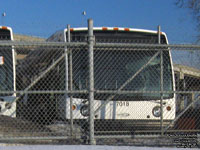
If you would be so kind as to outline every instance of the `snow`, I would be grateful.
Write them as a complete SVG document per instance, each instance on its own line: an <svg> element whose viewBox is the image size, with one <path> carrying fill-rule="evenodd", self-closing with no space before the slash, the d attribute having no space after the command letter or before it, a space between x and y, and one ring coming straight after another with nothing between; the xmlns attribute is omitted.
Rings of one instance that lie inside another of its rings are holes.
<svg viewBox="0 0 200 150"><path fill-rule="evenodd" d="M2 145L4 146L0 146L0 150L33 150L66 150L169 150L173 149L182 150L184 149L185 150L184 148L164 147L145 147L127 146L102 146L80 145L24 145L10 146ZM195 149L197 149L196 147Z"/></svg>

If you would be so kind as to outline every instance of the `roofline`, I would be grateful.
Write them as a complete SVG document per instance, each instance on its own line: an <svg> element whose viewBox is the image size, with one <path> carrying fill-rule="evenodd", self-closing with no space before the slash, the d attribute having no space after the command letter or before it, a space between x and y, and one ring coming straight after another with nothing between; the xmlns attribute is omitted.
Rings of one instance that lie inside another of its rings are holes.
<svg viewBox="0 0 200 150"><path fill-rule="evenodd" d="M12 28L7 26L0 26L0 29L5 28L8 30L12 30Z"/></svg>
<svg viewBox="0 0 200 150"><path fill-rule="evenodd" d="M131 32L143 32L152 33L156 34L158 32L154 30L140 29L134 28L130 28L116 27L93 27L93 30L100 31L104 29L102 28L107 28L107 31L112 31L117 28L119 32L120 31L128 31L125 29L127 29ZM79 27L75 28L70 28L74 31L86 31L89 29L86 27ZM64 31L67 31L67 28L65 28ZM166 35L166 33L164 32L161 33Z"/></svg>
<svg viewBox="0 0 200 150"><path fill-rule="evenodd" d="M93 27L93 30L96 31L112 31L116 30L117 31L132 32L139 32L148 33L157 34L158 32L159 31L152 30L142 29L132 28L116 27ZM89 29L86 27L79 27L75 28L70 28L71 31L86 31ZM168 45L168 41L167 36L165 32L161 32L161 34L165 36L167 43ZM66 31L67 33L67 28L64 29L64 35Z"/></svg>

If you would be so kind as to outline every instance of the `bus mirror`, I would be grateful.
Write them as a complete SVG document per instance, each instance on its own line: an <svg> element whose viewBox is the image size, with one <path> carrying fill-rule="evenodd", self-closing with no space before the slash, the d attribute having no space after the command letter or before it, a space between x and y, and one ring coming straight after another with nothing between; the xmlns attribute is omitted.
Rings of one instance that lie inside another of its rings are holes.
<svg viewBox="0 0 200 150"><path fill-rule="evenodd" d="M0 65L3 65L4 63L4 57L2 56L0 56Z"/></svg>

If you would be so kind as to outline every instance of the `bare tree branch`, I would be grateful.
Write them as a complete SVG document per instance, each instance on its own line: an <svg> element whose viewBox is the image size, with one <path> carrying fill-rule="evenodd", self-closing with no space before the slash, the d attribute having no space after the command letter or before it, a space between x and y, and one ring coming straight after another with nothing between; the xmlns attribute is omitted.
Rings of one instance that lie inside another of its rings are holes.
<svg viewBox="0 0 200 150"><path fill-rule="evenodd" d="M189 10L192 16L196 23L197 27L197 31L199 32L199 36L197 38L197 42L199 42L200 40L200 0L176 0L175 4L178 8L182 8L187 9Z"/></svg>

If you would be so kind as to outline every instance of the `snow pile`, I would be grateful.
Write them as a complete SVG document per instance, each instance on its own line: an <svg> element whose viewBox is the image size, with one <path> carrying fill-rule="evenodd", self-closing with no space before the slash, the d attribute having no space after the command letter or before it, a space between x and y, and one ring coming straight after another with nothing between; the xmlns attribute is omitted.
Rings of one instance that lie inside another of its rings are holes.
<svg viewBox="0 0 200 150"><path fill-rule="evenodd" d="M71 150L170 150L174 149L181 150L186 150L183 148L178 148L170 147L172 148L164 147L144 147L126 146L98 146L80 145L33 145L29 146L28 145L24 146L0 146L0 150L33 150L37 149L38 150Z"/></svg>

